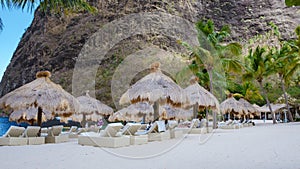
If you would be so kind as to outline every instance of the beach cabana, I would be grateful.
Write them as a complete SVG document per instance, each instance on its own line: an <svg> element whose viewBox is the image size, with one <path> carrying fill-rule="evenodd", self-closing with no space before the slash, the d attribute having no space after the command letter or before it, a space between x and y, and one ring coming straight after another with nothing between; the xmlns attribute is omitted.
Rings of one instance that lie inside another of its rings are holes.
<svg viewBox="0 0 300 169"><path fill-rule="evenodd" d="M287 106L284 104L273 104L271 103L270 105L272 109L273 112L277 112L281 109L285 108ZM270 110L268 106L266 105L259 107L256 109L261 112L268 112L266 113L270 112Z"/></svg>
<svg viewBox="0 0 300 169"><path fill-rule="evenodd" d="M176 107L180 107L188 101L186 96L182 88L175 83L171 78L163 74L160 68L160 63L156 62L151 65L151 73L147 75L138 81L134 84L121 96L120 100L120 104L132 103L132 104L145 101L151 103L149 104L154 104L154 119L158 118L159 108L159 102L161 105L168 104Z"/></svg>
<svg viewBox="0 0 300 169"><path fill-rule="evenodd" d="M152 105L147 102L140 102L129 105L129 106L118 111L109 117L109 121L132 121L139 122L144 118L145 122L153 121L154 119L154 110Z"/></svg>
<svg viewBox="0 0 300 169"><path fill-rule="evenodd" d="M103 118L103 116L113 115L113 109L110 107L104 104L100 101L96 99L89 96L88 91L87 91L85 96L81 96L77 97L77 101L78 100L80 104L80 108L78 112L78 113L73 115L72 118L75 121L80 121L82 122L82 126L85 126L85 122L88 121L97 121Z"/></svg>
<svg viewBox="0 0 300 169"><path fill-rule="evenodd" d="M60 85L53 83L50 79L51 73L48 71L41 71L36 74L36 79L33 81L22 86L7 94L0 99L0 108L10 112L10 120L20 122L24 121L33 124L34 121L37 121L37 123L40 127L42 122L52 119L57 115L63 117L68 117L79 110L79 103L77 99L63 89Z"/></svg>
<svg viewBox="0 0 300 169"><path fill-rule="evenodd" d="M229 97L220 104L220 109L221 113L225 115L226 114L228 114L229 115L228 119L230 119L230 115L235 115L233 116L236 117L240 117L245 113L243 109L243 105L239 102L230 94Z"/></svg>
<svg viewBox="0 0 300 169"><path fill-rule="evenodd" d="M193 110L189 109L188 110L177 107L173 107L169 105L165 105L160 107L160 113L159 113L163 120L168 119L183 120L187 120L192 118L193 116Z"/></svg>
<svg viewBox="0 0 300 169"><path fill-rule="evenodd" d="M184 89L189 101L189 104L193 106L193 114L194 118L196 118L198 111L202 109L210 109L214 110L214 119L216 118L215 114L217 113L215 112L219 112L219 102L215 96L204 88L198 84L198 78L194 76L194 77L191 78L190 82L190 86ZM215 119L214 121L214 129L215 127ZM206 113L207 118L208 117L208 113Z"/></svg>
<svg viewBox="0 0 300 169"><path fill-rule="evenodd" d="M240 98L239 101L242 105L244 107L242 107L245 113L243 114L250 116L248 117L253 116L255 116L253 115L259 116L259 111L250 103L246 100L242 98Z"/></svg>
<svg viewBox="0 0 300 169"><path fill-rule="evenodd" d="M267 118L268 120L268 114L271 113L269 107L268 105L267 107L267 103L266 105L259 107L256 108L261 114L262 112L266 120ZM286 104L275 104L271 103L270 105L272 109L272 110L275 114L282 110L286 108ZM286 119L286 113L284 118Z"/></svg>

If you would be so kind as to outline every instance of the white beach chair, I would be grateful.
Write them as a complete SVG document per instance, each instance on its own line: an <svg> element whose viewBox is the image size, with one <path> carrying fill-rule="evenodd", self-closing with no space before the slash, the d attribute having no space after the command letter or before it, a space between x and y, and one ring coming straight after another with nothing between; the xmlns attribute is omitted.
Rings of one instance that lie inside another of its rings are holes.
<svg viewBox="0 0 300 169"><path fill-rule="evenodd" d="M110 123L112 124L108 124L105 129L100 131L100 133L92 133L94 134L88 133L82 133L82 134L78 136L78 144L83 145L95 146L100 147L110 147L114 148L118 147L129 146L130 144L130 137L128 136L122 135L122 133L118 131L124 126L120 123Z"/></svg>
<svg viewBox="0 0 300 169"><path fill-rule="evenodd" d="M30 145L37 145L44 144L45 142L45 137L39 137L38 135L41 128L38 126L28 126L25 131L24 133L26 138L27 138L27 144Z"/></svg>
<svg viewBox="0 0 300 169"><path fill-rule="evenodd" d="M130 144L133 145L144 144L148 143L148 136L146 135L135 135L136 132L141 128L141 124L139 123L128 123L121 129L121 133L124 135L129 135L130 137Z"/></svg>
<svg viewBox="0 0 300 169"><path fill-rule="evenodd" d="M23 145L27 145L27 139L23 137L23 136L25 129L24 127L12 126L10 126L10 127L7 131L0 139L0 145L4 146L8 146Z"/></svg>
<svg viewBox="0 0 300 169"><path fill-rule="evenodd" d="M198 119L192 119L191 123L190 124L189 128L182 128L178 129L180 130L185 134L200 134L202 133L202 129L198 127L200 127L200 120Z"/></svg>
<svg viewBox="0 0 300 169"><path fill-rule="evenodd" d="M67 134L69 138L78 138L78 130L77 132L78 127L76 126L71 126L71 127L68 131L64 132L61 133L63 134Z"/></svg>
<svg viewBox="0 0 300 169"><path fill-rule="evenodd" d="M178 127L178 122L174 120L168 120L168 129L170 132L170 137L171 139L175 138L179 138L183 137L183 131L175 127Z"/></svg>
<svg viewBox="0 0 300 169"><path fill-rule="evenodd" d="M56 125L58 126L53 126L48 128L48 134L45 139L45 142L48 143L60 143L69 141L69 137L68 134L64 134L62 133L63 127L62 125Z"/></svg>
<svg viewBox="0 0 300 169"><path fill-rule="evenodd" d="M159 141L166 140L170 139L170 131L166 131L165 121L155 121L152 125L149 130L142 131L136 132L135 136L136 135L148 135L148 141Z"/></svg>

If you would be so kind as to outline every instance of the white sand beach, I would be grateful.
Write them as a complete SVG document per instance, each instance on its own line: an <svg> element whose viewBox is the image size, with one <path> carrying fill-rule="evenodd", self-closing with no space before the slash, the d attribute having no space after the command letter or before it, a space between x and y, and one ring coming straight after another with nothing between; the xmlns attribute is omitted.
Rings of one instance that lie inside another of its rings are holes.
<svg viewBox="0 0 300 169"><path fill-rule="evenodd" d="M153 169L195 168L210 169L220 168L225 169L236 169L240 168L245 169L294 169L300 167L300 123L291 123L287 124L279 124L275 125L269 124L261 125L234 130L226 130L218 129L212 134L201 135L191 134L182 139L164 141L162 142L153 142L143 145L139 145L112 149L78 145L77 140L74 139L66 143L25 146L4 146L0 147L1 168L6 169L33 169L37 168L48 169L69 169L87 169L91 168L120 169L134 168Z"/></svg>

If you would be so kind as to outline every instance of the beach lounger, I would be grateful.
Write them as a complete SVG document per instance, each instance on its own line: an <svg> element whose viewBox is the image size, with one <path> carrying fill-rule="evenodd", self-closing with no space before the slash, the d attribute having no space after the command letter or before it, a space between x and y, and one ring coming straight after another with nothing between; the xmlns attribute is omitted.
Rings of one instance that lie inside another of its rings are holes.
<svg viewBox="0 0 300 169"><path fill-rule="evenodd" d="M177 129L179 128L175 128L178 126L178 122L174 120L168 120L168 127L167 127L170 132L170 137L171 139L175 138L179 138L183 137L183 133L182 130Z"/></svg>
<svg viewBox="0 0 300 169"><path fill-rule="evenodd" d="M78 127L76 126L71 126L72 127L68 130L70 131L64 132L61 133L63 134L67 134L69 138L78 138L78 130L77 132Z"/></svg>
<svg viewBox="0 0 300 169"><path fill-rule="evenodd" d="M87 130L85 131L90 132L94 132L99 133L101 129L101 127L99 126L92 126L85 129Z"/></svg>
<svg viewBox="0 0 300 169"><path fill-rule="evenodd" d="M10 126L10 127L6 133L0 138L0 145L4 146L8 146L23 145L27 145L27 139L23 137L23 136L25 129L24 127L12 126Z"/></svg>
<svg viewBox="0 0 300 169"><path fill-rule="evenodd" d="M48 133L48 128L47 127L43 127L42 129L41 127L41 136L42 136L46 137Z"/></svg>
<svg viewBox="0 0 300 169"><path fill-rule="evenodd" d="M148 143L148 136L146 135L135 135L136 132L141 128L141 124L139 123L128 123L121 129L121 133L124 135L126 135L130 136L130 144L133 145L145 144Z"/></svg>
<svg viewBox="0 0 300 169"><path fill-rule="evenodd" d="M86 145L100 147L109 147L114 148L118 147L129 146L130 144L130 137L128 136L122 135L122 132L121 134L120 129L124 126L120 123L111 123L110 125L109 123L105 129L100 131L100 133L93 133L89 132L83 133L82 134L78 136L78 144L82 145Z"/></svg>
<svg viewBox="0 0 300 169"><path fill-rule="evenodd" d="M210 126L206 127L206 119L202 119L201 121L198 119L193 119L190 124L189 127L185 128L175 128L178 130L182 131L184 135L185 134L205 134L213 131L212 126Z"/></svg>
<svg viewBox="0 0 300 169"><path fill-rule="evenodd" d="M221 129L238 129L243 127L243 125L237 121L235 120L229 120L225 122L225 125L223 124L219 126L217 126Z"/></svg>
<svg viewBox="0 0 300 169"><path fill-rule="evenodd" d="M41 128L38 126L28 126L25 131L24 134L27 139L27 144L30 145L37 145L44 144L45 142L45 137L39 137L38 135Z"/></svg>
<svg viewBox="0 0 300 169"><path fill-rule="evenodd" d="M166 131L165 121L155 121L152 125L149 130L142 131L136 132L135 136L136 135L148 135L148 141L159 141L166 140L170 139L170 131Z"/></svg>
<svg viewBox="0 0 300 169"><path fill-rule="evenodd" d="M198 119L193 119L190 123L189 127L185 128L178 128L176 129L182 131L183 134L201 134L202 129L198 127L201 125L200 124L200 120Z"/></svg>
<svg viewBox="0 0 300 169"><path fill-rule="evenodd" d="M45 142L48 143L60 143L69 141L69 137L68 134L64 134L62 133L63 127L62 125L56 125L58 126L53 126L48 128L48 134L45 139Z"/></svg>

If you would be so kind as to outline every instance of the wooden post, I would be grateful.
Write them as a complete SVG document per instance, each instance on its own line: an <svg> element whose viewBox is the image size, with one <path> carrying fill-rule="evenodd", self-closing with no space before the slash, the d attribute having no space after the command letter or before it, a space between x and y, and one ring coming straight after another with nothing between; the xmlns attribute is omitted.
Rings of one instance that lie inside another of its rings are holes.
<svg viewBox="0 0 300 169"><path fill-rule="evenodd" d="M41 107L38 107L38 112L37 121L37 125L41 127L42 125L42 112L43 112ZM41 130L40 128L38 135L39 137L41 134Z"/></svg>
<svg viewBox="0 0 300 169"><path fill-rule="evenodd" d="M83 114L82 123L81 121L82 128L85 128L86 122L86 116L87 115Z"/></svg>
<svg viewBox="0 0 300 169"><path fill-rule="evenodd" d="M199 109L198 101L197 103L193 105L193 118L196 119L198 114L198 107Z"/></svg>
<svg viewBox="0 0 300 169"><path fill-rule="evenodd" d="M209 132L208 125L209 124L208 117L208 109L206 107L206 124L207 134Z"/></svg>
<svg viewBox="0 0 300 169"><path fill-rule="evenodd" d="M213 129L216 129L217 127L217 113L214 109L213 111Z"/></svg>
<svg viewBox="0 0 300 169"><path fill-rule="evenodd" d="M154 110L154 121L158 119L159 115L159 105L158 101L155 101L153 106Z"/></svg>

